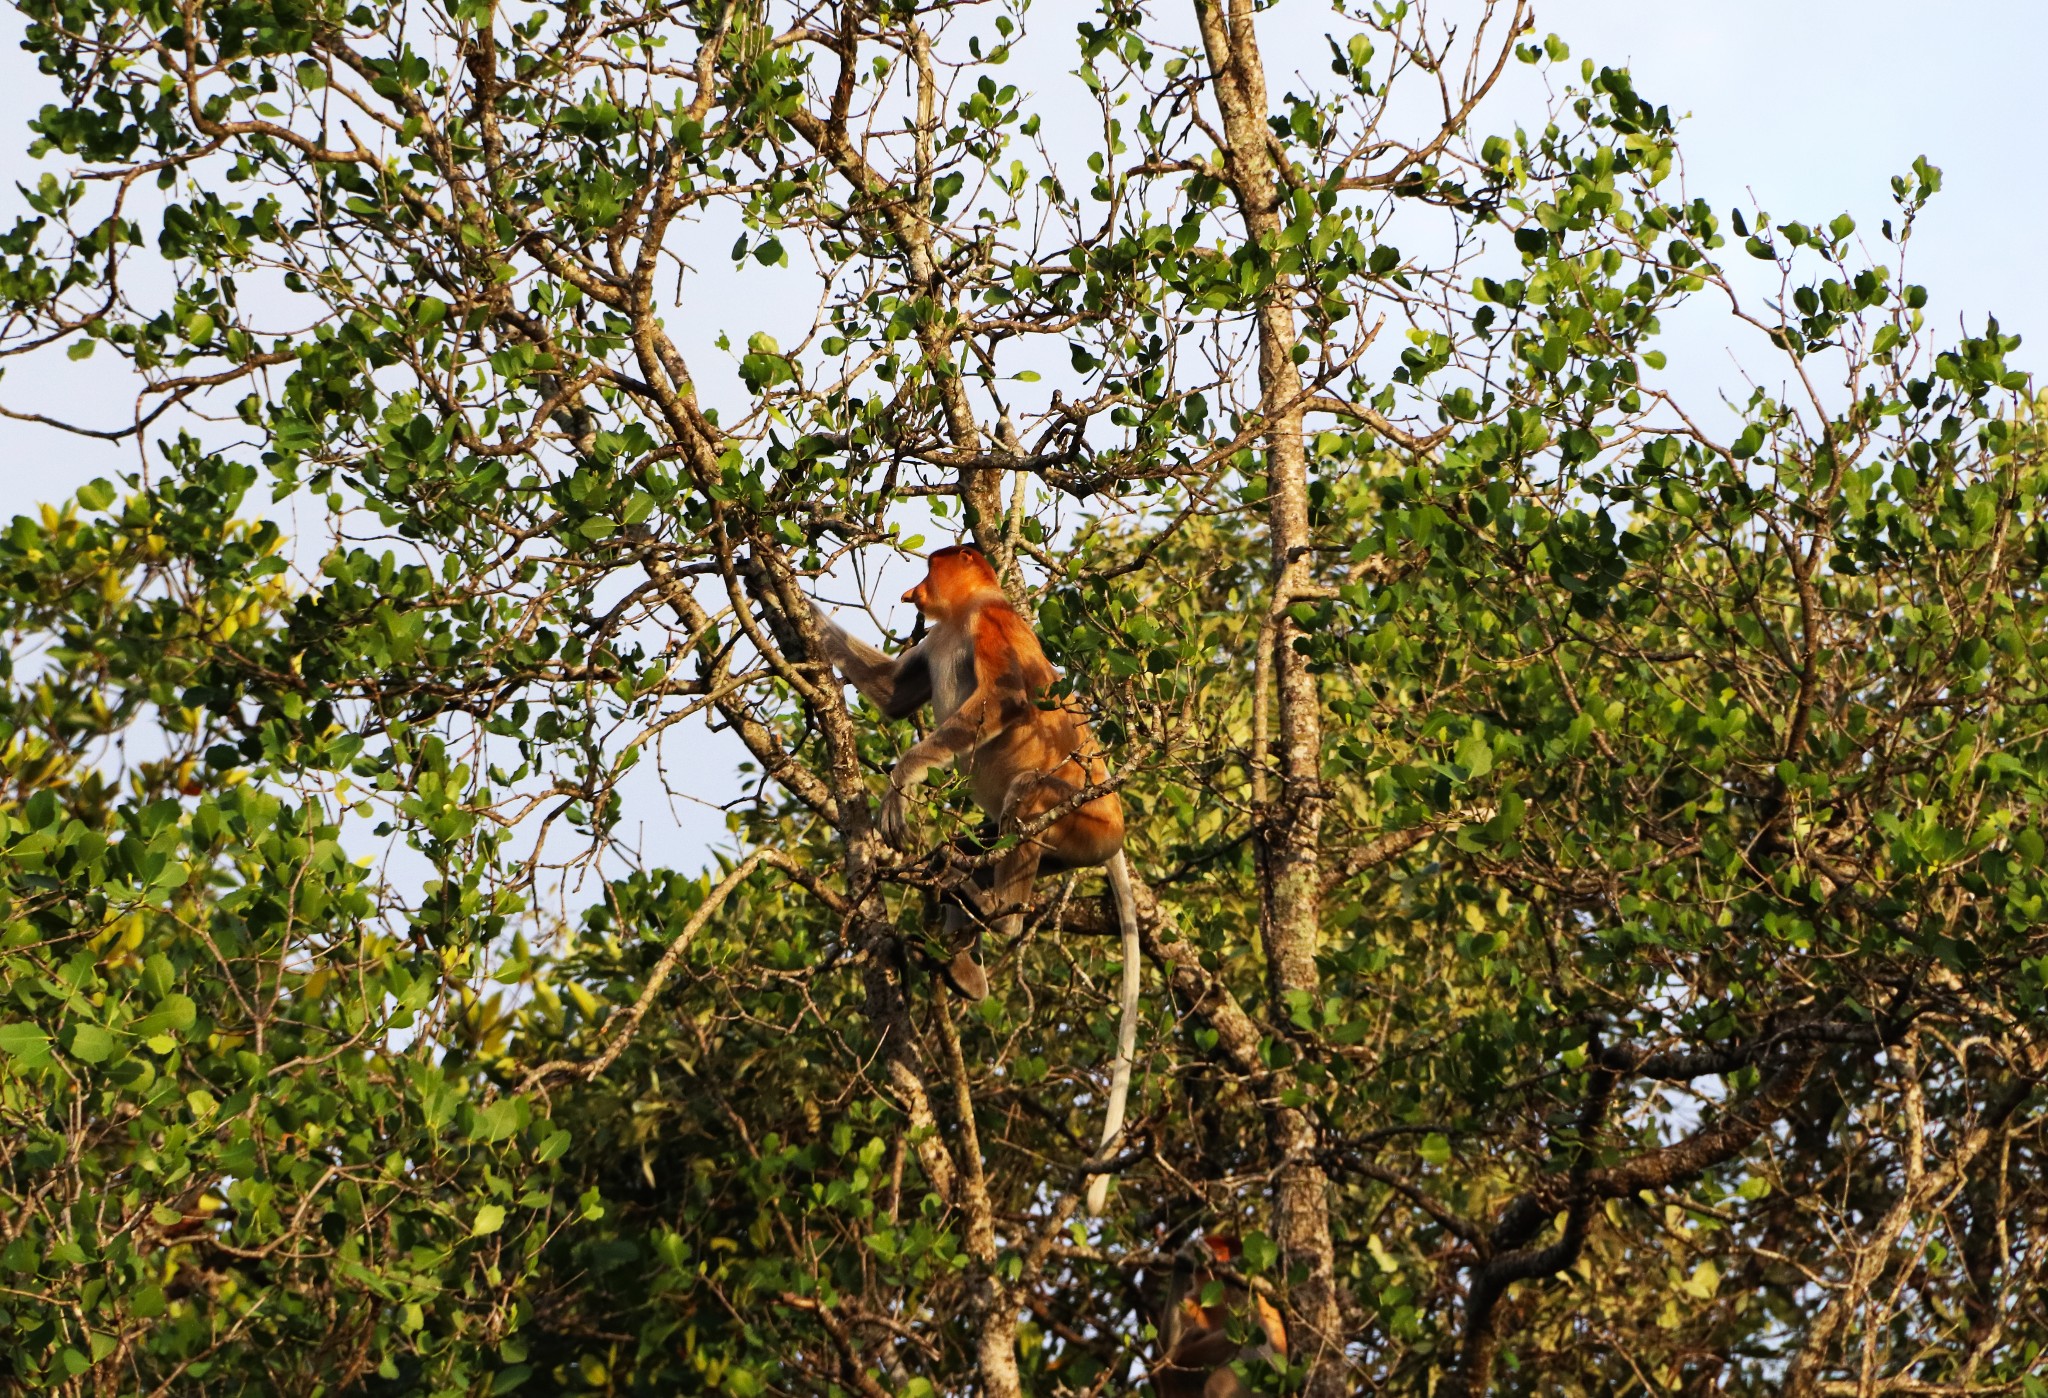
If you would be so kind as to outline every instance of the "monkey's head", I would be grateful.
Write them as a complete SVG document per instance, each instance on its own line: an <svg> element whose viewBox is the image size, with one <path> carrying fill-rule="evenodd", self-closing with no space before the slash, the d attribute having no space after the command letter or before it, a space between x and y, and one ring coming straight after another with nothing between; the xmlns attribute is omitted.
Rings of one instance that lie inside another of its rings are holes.
<svg viewBox="0 0 2048 1398"><path fill-rule="evenodd" d="M976 596L989 591L1001 592L995 570L982 552L974 545L956 545L937 550L928 556L928 572L925 579L905 593L902 600L912 603L927 618L934 622L941 622L961 612Z"/></svg>
<svg viewBox="0 0 2048 1398"><path fill-rule="evenodd" d="M1226 1267L1234 1263L1242 1248L1233 1234L1212 1233L1185 1240L1176 1252L1174 1268L1177 1275L1175 1290L1182 1324L1204 1328L1225 1324L1226 1310L1222 1305L1204 1305L1205 1290L1216 1277L1211 1268L1219 1264Z"/></svg>

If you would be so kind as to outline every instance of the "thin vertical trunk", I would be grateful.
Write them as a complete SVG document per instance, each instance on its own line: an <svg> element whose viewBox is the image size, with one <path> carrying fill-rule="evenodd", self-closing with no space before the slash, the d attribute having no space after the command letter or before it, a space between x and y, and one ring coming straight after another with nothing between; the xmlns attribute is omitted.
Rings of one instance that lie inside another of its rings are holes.
<svg viewBox="0 0 2048 1398"><path fill-rule="evenodd" d="M917 100L914 203L911 213L896 218L912 281L932 305L918 333L923 356L946 416L948 433L955 450L968 457L981 455L984 439L974 417L965 379L961 377L942 310L948 305L947 289L933 254L931 212L933 206L934 146L939 129L939 81L933 63L929 33L920 25L911 25L911 53L917 72ZM1001 469L985 465L962 465L958 475L958 497L970 535L1006 580L1014 576L1013 557L1004 528ZM1013 600L1019 600L1014 583L1006 582Z"/></svg>
<svg viewBox="0 0 2048 1398"><path fill-rule="evenodd" d="M1001 1275L994 1206L988 1192L968 1070L953 1020L949 997L941 990L932 1016L952 1088L960 1138L961 1168L957 1201L965 1223L963 1243L980 1270L974 1301L978 1366L984 1398L1020 1398L1023 1393L1017 1355L1019 1290Z"/></svg>
<svg viewBox="0 0 2048 1398"><path fill-rule="evenodd" d="M1311 552L1302 381L1293 357L1297 341L1292 285L1276 277L1262 297L1258 315L1259 381L1269 476L1267 502L1271 546L1270 665L1277 696L1277 790L1255 817L1262 890L1261 927L1274 1014L1284 1017L1292 1000L1320 997L1315 963L1320 907L1319 843L1324 801L1320 773L1322 739L1318 687L1295 643L1301 632L1287 609L1309 586ZM1309 1112L1282 1105L1268 1113L1268 1133L1278 1163L1275 1228L1284 1264L1301 1279L1289 1289L1296 1354L1310 1365L1308 1393L1316 1398L1344 1393L1342 1320L1336 1294L1327 1177L1316 1160L1316 1128ZM1270 154L1267 93L1250 0L1196 0L1196 9L1228 145L1225 172L1248 236L1254 244L1271 250L1280 231L1281 184Z"/></svg>
<svg viewBox="0 0 2048 1398"><path fill-rule="evenodd" d="M939 129L939 78L934 66L929 36L920 25L910 26L910 53L918 76L913 181L909 199L890 199L885 213L901 246L908 288L930 304L917 332L924 370L930 375L952 448L966 461L958 470L958 498L969 533L1003 575L1013 575L1012 551L1004 527L1003 468L983 461L986 444L954 352L955 337L949 326L949 294L933 245L932 196L936 140ZM894 183L869 164L846 128L843 112L823 117L800 105L787 114L794 128L857 189L880 191ZM857 43L849 33L839 56L844 76L857 61Z"/></svg>

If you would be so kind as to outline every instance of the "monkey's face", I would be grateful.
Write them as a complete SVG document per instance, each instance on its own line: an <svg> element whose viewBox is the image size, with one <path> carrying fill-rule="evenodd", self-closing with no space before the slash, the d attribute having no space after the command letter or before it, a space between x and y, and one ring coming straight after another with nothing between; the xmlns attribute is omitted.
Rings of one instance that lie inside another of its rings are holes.
<svg viewBox="0 0 2048 1398"><path fill-rule="evenodd" d="M939 622L960 612L977 593L999 586L994 569L979 549L971 545L958 545L938 550L928 557L927 578L904 593L902 600L911 603L930 621Z"/></svg>

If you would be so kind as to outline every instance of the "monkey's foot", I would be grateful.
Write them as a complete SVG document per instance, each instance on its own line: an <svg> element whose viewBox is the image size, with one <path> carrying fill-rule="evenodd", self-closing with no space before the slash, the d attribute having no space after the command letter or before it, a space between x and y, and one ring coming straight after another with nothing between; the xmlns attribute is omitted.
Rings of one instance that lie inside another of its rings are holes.
<svg viewBox="0 0 2048 1398"><path fill-rule="evenodd" d="M989 989L986 973L976 957L974 948L970 946L955 951L944 972L947 981L960 995L971 1001L979 1001L987 997Z"/></svg>

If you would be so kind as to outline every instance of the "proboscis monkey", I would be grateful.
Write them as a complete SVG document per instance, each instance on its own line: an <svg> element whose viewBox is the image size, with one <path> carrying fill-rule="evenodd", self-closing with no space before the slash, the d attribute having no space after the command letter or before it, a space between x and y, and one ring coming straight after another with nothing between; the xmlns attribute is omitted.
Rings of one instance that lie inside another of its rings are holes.
<svg viewBox="0 0 2048 1398"><path fill-rule="evenodd" d="M1177 1257L1158 1327L1162 1359L1149 1370L1157 1398L1250 1398L1251 1391L1236 1365L1285 1364L1288 1342L1280 1311L1264 1295L1215 1276L1214 1263L1234 1263L1241 1250L1236 1238L1210 1235ZM1258 1328L1260 1340L1252 1342L1242 1326L1245 1318ZM1241 1318L1238 1335L1232 1335L1232 1317Z"/></svg>
<svg viewBox="0 0 2048 1398"><path fill-rule="evenodd" d="M880 812L880 831L898 849L909 848L906 797L934 767L951 760L967 775L976 803L1005 834L1018 832L1106 778L1108 771L1083 716L1071 703L1039 704L1056 676L1031 628L1008 601L987 558L972 545L956 545L929 555L927 577L902 597L916 606L929 627L920 643L893 659L848 634L813 606L833 664L889 718L908 717L929 701L935 727L896 762ZM1106 1165L1121 1137L1135 1045L1140 952L1133 892L1123 851L1122 805L1114 792L1094 797L1017 842L995 866L988 907L1005 939L1020 933L1032 884L1038 873L1106 865L1123 937L1120 1031L1107 1114L1096 1165ZM946 977L964 995L977 1000L987 995L987 979L976 954L979 926L963 908L947 907L947 934L953 954ZM1095 1170L1088 1188L1088 1209L1100 1214L1109 1176Z"/></svg>

